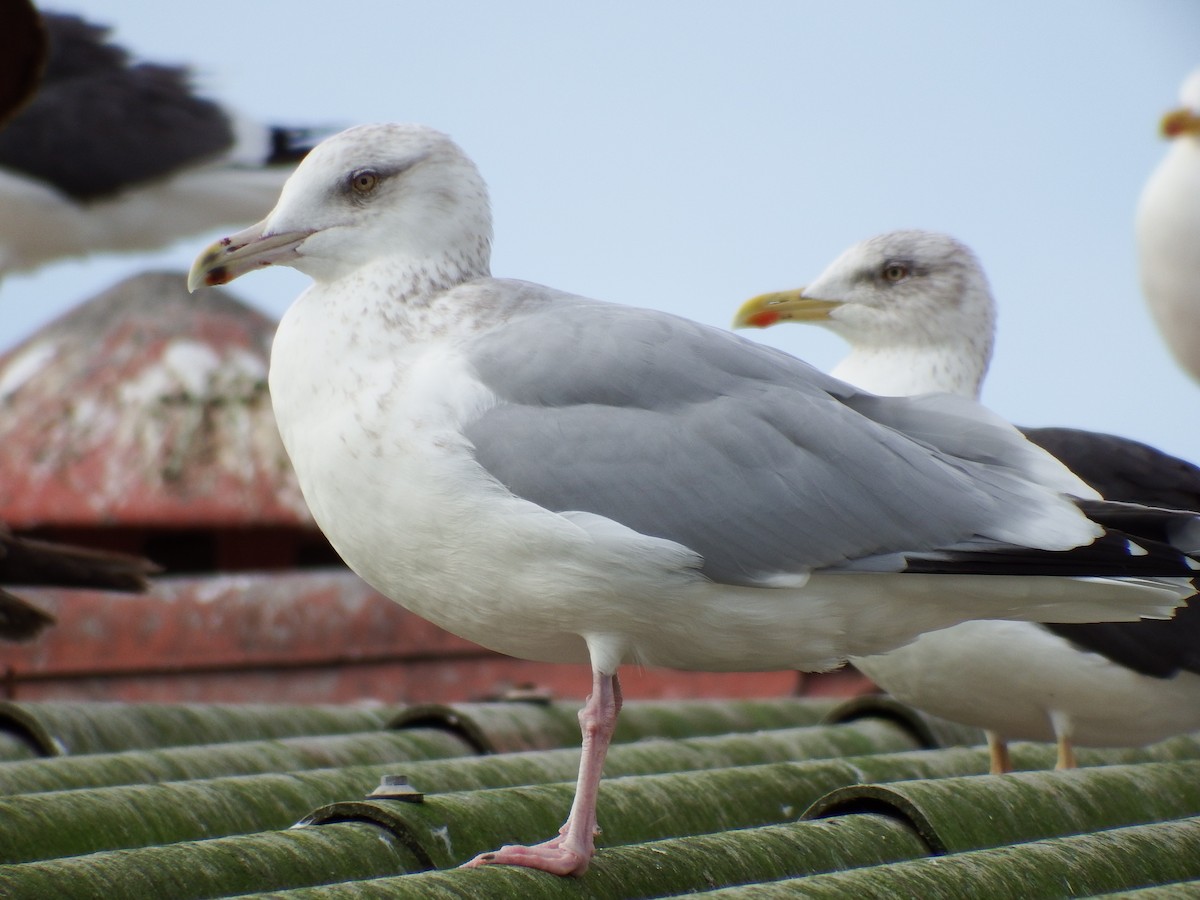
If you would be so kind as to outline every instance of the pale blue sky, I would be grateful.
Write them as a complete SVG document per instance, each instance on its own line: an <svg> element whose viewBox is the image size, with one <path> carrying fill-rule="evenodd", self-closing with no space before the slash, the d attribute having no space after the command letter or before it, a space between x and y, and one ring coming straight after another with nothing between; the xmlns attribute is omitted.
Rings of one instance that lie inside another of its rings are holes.
<svg viewBox="0 0 1200 900"><path fill-rule="evenodd" d="M89 0L53 6L114 25L118 38L148 60L192 63L207 93L255 117L283 123L353 124L388 120L422 121L450 132L479 164L491 187L497 226L493 271L612 301L669 310L725 328L737 304L754 293L804 284L850 243L882 231L914 226L950 232L978 251L1000 302L1000 335L984 401L1006 417L1027 425L1061 424L1124 433L1200 462L1200 389L1171 362L1145 310L1137 285L1131 221L1139 190L1166 148L1155 132L1160 114L1176 103L1178 84L1200 61L1200 4L1192 0L1010 0L1006 2L632 3L279 2L162 5L161 0ZM212 235L185 242L164 253L62 264L33 277L9 277L1 291L0 347L9 346L39 324L130 273L152 267L184 268ZM307 282L291 270L274 270L237 281L232 291L277 316ZM827 369L841 356L844 344L822 330L793 326L755 335Z"/></svg>

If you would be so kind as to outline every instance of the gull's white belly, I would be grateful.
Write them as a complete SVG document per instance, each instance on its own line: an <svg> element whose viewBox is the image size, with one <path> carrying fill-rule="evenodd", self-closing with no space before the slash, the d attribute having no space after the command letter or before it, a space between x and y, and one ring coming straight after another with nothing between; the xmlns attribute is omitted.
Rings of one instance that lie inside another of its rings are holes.
<svg viewBox="0 0 1200 900"><path fill-rule="evenodd" d="M944 718L995 731L1007 739L1055 740L1052 714L1068 722L1072 736L1077 744L1095 746L1128 746L1155 742L1171 735L1200 728L1200 676L1184 672L1171 679L1157 679L1122 668L1098 654L1078 650L1066 640L1034 624L1021 622L977 621L925 634L909 645L884 655L854 659L856 665L897 699Z"/></svg>

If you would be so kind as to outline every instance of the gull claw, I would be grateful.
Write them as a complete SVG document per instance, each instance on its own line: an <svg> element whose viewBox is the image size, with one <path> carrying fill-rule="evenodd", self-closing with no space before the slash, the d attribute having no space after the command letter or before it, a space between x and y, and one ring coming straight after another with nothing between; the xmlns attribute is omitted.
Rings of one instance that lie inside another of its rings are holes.
<svg viewBox="0 0 1200 900"><path fill-rule="evenodd" d="M561 838L555 838L540 844L530 846L518 845L506 845L497 850L484 853L463 864L461 868L477 868L487 865L514 865L541 870L559 876L582 875L588 867L591 857L578 851L565 847Z"/></svg>

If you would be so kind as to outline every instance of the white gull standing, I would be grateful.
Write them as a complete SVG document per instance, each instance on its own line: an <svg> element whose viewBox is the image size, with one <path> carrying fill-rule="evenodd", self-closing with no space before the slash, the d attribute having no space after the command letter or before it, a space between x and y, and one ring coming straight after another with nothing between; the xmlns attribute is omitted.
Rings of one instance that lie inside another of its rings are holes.
<svg viewBox="0 0 1200 900"><path fill-rule="evenodd" d="M1169 621L1060 625L990 621L970 622L930 634L887 654L853 660L860 669L897 698L942 717L982 727L988 732L993 772L1009 770L1007 739L1057 740L1059 767L1074 766L1073 744L1107 746L1141 745L1200 727L1200 604L1192 602ZM748 300L736 314L734 325L766 327L784 321L806 321L825 326L850 342L850 352L831 373L875 393L903 395L942 391L977 397L991 358L996 308L982 268L969 248L948 236L924 231L899 231L878 236L850 247L806 288L763 295ZM1140 443L1111 435L1064 428L1024 429L1025 436L1054 454L1108 500L1200 510L1200 468Z"/></svg>
<svg viewBox="0 0 1200 900"><path fill-rule="evenodd" d="M71 15L43 13L49 56L32 99L0 129L0 275L31 270L64 258L101 252L151 250L192 234L257 219L268 209L288 176L319 135L318 130L275 127L252 122L195 93L185 68L132 62L126 50L107 40L107 29Z"/></svg>
<svg viewBox="0 0 1200 900"><path fill-rule="evenodd" d="M533 848L508 846L471 862L528 865L561 874L582 874L594 851L597 788L621 702L616 670L623 664L712 670L823 669L850 655L885 651L930 630L977 616L1088 619L1168 613L1189 590L1189 559L1157 542L1132 555L1127 541L1088 518L1065 492L1088 495L1086 485L996 417L965 398L883 399L853 389L784 354L672 315L587 300L530 283L489 277L491 218L485 185L476 167L447 136L419 125L358 126L322 143L299 166L267 219L206 249L194 264L189 285L219 284L266 265L292 265L315 281L284 314L273 346L269 382L280 432L315 520L353 570L404 607L465 638L504 653L534 660L590 663L593 689L580 714L584 742L575 799L561 834Z"/></svg>
<svg viewBox="0 0 1200 900"><path fill-rule="evenodd" d="M1135 231L1142 291L1161 334L1178 363L1196 380L1200 382L1200 69L1196 69L1183 83L1180 93L1181 106L1162 118L1161 133L1172 142L1169 150L1144 187L1137 209Z"/></svg>

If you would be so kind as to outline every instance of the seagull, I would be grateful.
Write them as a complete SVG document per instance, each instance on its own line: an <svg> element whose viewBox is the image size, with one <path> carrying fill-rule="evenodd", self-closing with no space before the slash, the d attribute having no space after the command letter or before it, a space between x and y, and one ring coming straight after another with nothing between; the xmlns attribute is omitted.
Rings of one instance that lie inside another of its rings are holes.
<svg viewBox="0 0 1200 900"><path fill-rule="evenodd" d="M1007 739L1056 740L1059 768L1074 767L1074 745L1124 746L1145 744L1200 727L1200 604L1192 601L1171 620L1122 623L1043 625L1026 622L975 621L926 635L892 653L853 660L862 671L899 699L939 716L986 729L993 772L1011 771ZM921 231L899 231L875 237L849 248L805 289L761 295L746 302L735 315L734 327L765 327L784 321L806 321L825 326L849 342L851 350L831 374L876 393L904 395L943 391L977 398L992 352L996 308L983 269L969 247L946 235ZM1054 455L1108 500L1200 510L1200 468L1144 444L1117 436L1067 428L1024 429L1025 436Z"/></svg>
<svg viewBox="0 0 1200 900"><path fill-rule="evenodd" d="M141 592L149 587L146 577L161 570L148 560L126 554L96 550L15 535L7 525L0 523L0 583L8 585L78 587ZM69 17L41 16L28 0L16 0L4 5L5 27L0 32L0 130L24 109L36 93L47 64L48 30L57 30L71 21ZM5 589L0 587L0 639L11 641L30 641L57 621L51 614ZM0 174L0 184L8 176ZM0 250L0 269L4 257ZM75 123L63 122L67 128Z"/></svg>
<svg viewBox="0 0 1200 900"><path fill-rule="evenodd" d="M245 119L194 93L185 68L132 62L127 51L108 40L108 29L72 15L44 13L42 18L48 43L48 58L34 97L0 129L0 275L31 270L64 258L102 252L151 250L196 233L255 220L268 210L287 176L324 130L268 127Z"/></svg>
<svg viewBox="0 0 1200 900"><path fill-rule="evenodd" d="M617 674L621 664L707 670L828 669L849 656L885 651L930 630L978 616L1095 620L1167 615L1192 589L1186 579L1198 564L1165 542L1123 535L1110 526L1129 511L1100 503L1074 475L993 414L967 398L881 399L832 379L789 355L677 316L581 298L532 283L490 277L491 216L486 186L476 166L448 136L422 125L378 124L355 127L319 144L300 165L266 219L201 251L189 276L189 288L221 284L268 265L289 265L313 279L279 323L270 361L269 386L280 434L314 518L348 565L382 593L438 626L504 654L540 661L590 664L593 688L579 715L584 740L575 797L562 832L541 845L503 847L466 864L520 864L564 875L584 873L595 850L597 788L622 699ZM1158 521L1160 537L1197 525L1193 515L1138 511Z"/></svg>
<svg viewBox="0 0 1200 900"><path fill-rule="evenodd" d="M1144 187L1137 208L1135 231L1142 291L1159 330L1178 363L1196 380L1200 382L1200 69L1196 69L1183 83L1180 93L1181 106L1165 115L1161 123L1161 134L1172 142L1169 150Z"/></svg>

